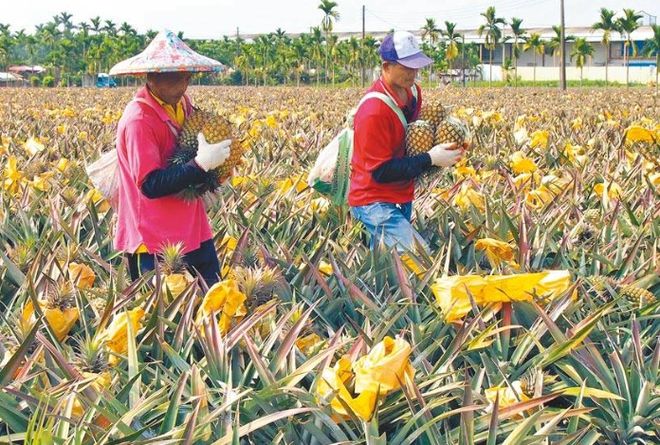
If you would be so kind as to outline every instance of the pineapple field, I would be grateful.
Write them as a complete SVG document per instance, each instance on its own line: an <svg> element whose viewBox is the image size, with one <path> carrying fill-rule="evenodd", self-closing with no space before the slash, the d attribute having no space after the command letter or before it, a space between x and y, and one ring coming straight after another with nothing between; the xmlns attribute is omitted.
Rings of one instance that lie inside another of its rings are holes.
<svg viewBox="0 0 660 445"><path fill-rule="evenodd" d="M461 163L425 176L416 189L414 224L433 252L400 256L383 248L370 251L364 232L348 212L307 186L306 176L318 153L343 127L346 114L362 97L360 88L190 87L189 94L200 109L224 116L222 133L239 135L231 150L243 159L217 193L204 195L222 270L221 282L209 289L182 267L180 246L168 246L156 270L131 283L124 258L111 247L116 214L90 182L85 167L113 147L117 122L135 89L0 89L0 162L2 166L0 229L0 443L51 444L432 444L660 444L659 342L660 254L660 115L651 87L557 91L538 88L494 89L448 87L424 90L424 102L441 104L450 120L470 136L471 145ZM415 137L430 145L437 134L425 123Z"/></svg>

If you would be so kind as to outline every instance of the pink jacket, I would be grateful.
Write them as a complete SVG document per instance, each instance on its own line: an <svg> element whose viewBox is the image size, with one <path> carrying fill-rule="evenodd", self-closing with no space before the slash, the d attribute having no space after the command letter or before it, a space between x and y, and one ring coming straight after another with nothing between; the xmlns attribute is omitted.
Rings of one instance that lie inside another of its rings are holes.
<svg viewBox="0 0 660 445"><path fill-rule="evenodd" d="M159 252L165 244L184 243L184 253L197 249L202 242L213 237L203 202L200 197L193 201L186 201L174 195L153 199L149 199L141 193L140 186L148 174L154 170L166 167L168 159L174 151L179 127L153 98L145 86L136 93L135 99L127 105L119 122L117 132L117 146L119 181L117 230L114 245L117 250L130 253L135 252L142 243L152 253ZM185 100L186 116L191 110L190 100Z"/></svg>

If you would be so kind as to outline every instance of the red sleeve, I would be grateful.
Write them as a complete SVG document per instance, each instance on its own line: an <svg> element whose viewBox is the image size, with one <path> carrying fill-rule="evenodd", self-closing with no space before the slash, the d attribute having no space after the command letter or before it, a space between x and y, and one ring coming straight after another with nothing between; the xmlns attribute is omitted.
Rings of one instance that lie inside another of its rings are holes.
<svg viewBox="0 0 660 445"><path fill-rule="evenodd" d="M152 127L144 119L138 119L127 123L125 129L124 135L127 154L128 165L132 179L134 180L138 187L141 187L142 183L148 174L154 170L159 169L163 167L163 160L156 135Z"/></svg>
<svg viewBox="0 0 660 445"><path fill-rule="evenodd" d="M385 162L391 160L394 156L396 148L393 140L394 130L391 119L378 112L379 105L377 105L372 108L356 115L354 126L354 147L357 152L358 158L366 171L372 172ZM364 106L370 106L366 102ZM387 112L392 112L388 108Z"/></svg>

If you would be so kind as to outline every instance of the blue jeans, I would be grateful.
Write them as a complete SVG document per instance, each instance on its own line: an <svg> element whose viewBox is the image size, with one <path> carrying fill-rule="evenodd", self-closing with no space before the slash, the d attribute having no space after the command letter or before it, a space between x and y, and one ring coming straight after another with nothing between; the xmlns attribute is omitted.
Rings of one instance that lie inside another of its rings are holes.
<svg viewBox="0 0 660 445"><path fill-rule="evenodd" d="M411 223L412 209L412 202L401 204L379 202L362 206L351 207L351 212L352 216L363 224L371 236L370 244L371 250L382 240L387 247L396 247L398 252L415 251L416 240L428 253L429 248L421 236L413 227Z"/></svg>

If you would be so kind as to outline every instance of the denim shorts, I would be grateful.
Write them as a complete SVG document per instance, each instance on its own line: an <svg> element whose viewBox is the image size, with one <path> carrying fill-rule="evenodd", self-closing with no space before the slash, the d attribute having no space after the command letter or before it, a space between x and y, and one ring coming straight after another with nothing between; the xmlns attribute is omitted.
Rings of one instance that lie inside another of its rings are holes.
<svg viewBox="0 0 660 445"><path fill-rule="evenodd" d="M415 239L428 253L429 249L428 246L421 236L413 227L411 223L412 209L412 202L399 204L379 202L361 206L351 207L351 212L352 216L363 224L371 236L370 246L372 250L381 239L387 247L396 247L397 251L402 252L415 250L416 244Z"/></svg>

